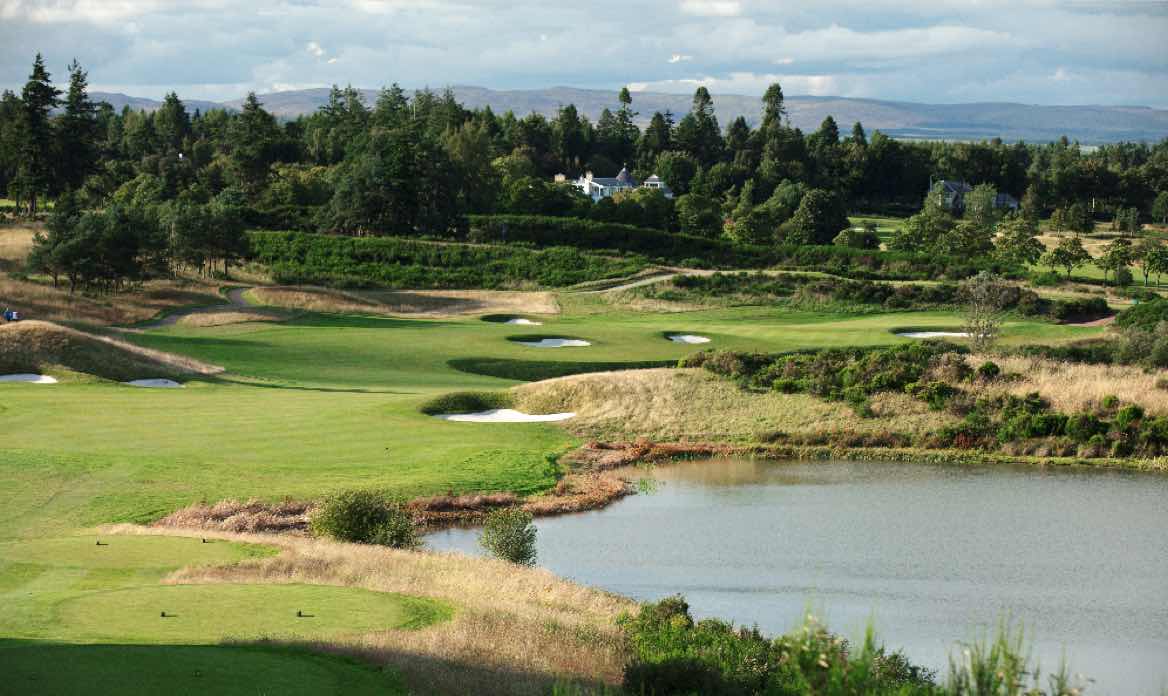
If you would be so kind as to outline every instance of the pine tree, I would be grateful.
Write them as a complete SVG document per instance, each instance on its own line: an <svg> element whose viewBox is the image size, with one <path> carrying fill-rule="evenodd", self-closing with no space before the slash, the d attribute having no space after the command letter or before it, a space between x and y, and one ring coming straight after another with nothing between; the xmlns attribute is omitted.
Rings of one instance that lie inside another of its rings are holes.
<svg viewBox="0 0 1168 696"><path fill-rule="evenodd" d="M53 183L53 152L54 142L52 125L50 118L52 110L58 106L61 92L53 86L41 54L37 53L30 76L22 91L22 100L24 107L24 120L20 155L21 159L17 177L17 187L28 200L27 211L30 216L36 216L38 196L49 191Z"/></svg>
<svg viewBox="0 0 1168 696"><path fill-rule="evenodd" d="M65 188L74 190L80 187L86 178L95 168L98 151L97 137L98 133L97 106L90 100L87 90L87 74L75 59L69 66L70 79L63 113L58 122L59 149L58 168L58 181Z"/></svg>

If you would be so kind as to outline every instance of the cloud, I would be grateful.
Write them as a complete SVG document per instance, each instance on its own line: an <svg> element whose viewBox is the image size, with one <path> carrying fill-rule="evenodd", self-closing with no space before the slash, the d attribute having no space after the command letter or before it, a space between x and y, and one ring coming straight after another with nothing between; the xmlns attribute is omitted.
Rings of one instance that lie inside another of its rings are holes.
<svg viewBox="0 0 1168 696"><path fill-rule="evenodd" d="M89 70L91 85L155 98L172 89L195 98L233 99L250 89L268 91L272 85L349 83L374 88L395 81L409 87L476 84L496 88L533 88L561 85L615 89L624 83L654 90L689 91L701 83L718 92L758 94L777 79L788 94L833 94L931 102L981 100L1045 103L1132 103L1168 107L1168 58L1162 37L1168 34L1168 4L1139 2L1079 4L1042 0L874 0L862 4L841 0L680 0L676 4L597 0L587 4L550 3L533 0L231 0L0 0L0 88L20 88L36 51L42 51L56 80L74 56Z"/></svg>
<svg viewBox="0 0 1168 696"><path fill-rule="evenodd" d="M726 17L739 15L742 11L742 4L735 0L684 0L681 4L681 11L685 14L710 17Z"/></svg>

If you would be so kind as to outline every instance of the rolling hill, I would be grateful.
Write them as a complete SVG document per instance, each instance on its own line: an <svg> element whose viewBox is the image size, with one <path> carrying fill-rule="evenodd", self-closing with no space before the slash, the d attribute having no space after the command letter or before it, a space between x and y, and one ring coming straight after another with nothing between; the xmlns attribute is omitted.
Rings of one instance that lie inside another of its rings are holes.
<svg viewBox="0 0 1168 696"><path fill-rule="evenodd" d="M1136 106L1059 106L1004 103L931 104L837 97L789 96L786 102L792 124L806 131L814 130L826 116L833 115L843 132L849 130L852 123L860 120L868 132L878 129L891 136L906 139L980 140L998 137L1008 141L1046 142L1065 135L1087 145L1123 141L1157 141L1168 136L1168 110ZM521 115L534 111L551 117L561 105L574 103L582 114L595 121L604 108L617 108L616 91L561 87L521 90L496 90L472 86L454 86L455 97L470 109L489 105L497 114L510 110ZM314 111L327 101L329 89L317 88L258 95L268 110L288 120ZM670 110L679 118L690 109L689 95L644 92L633 93L633 105L643 125L654 112ZM722 126L741 115L753 123L759 117L760 101L756 96L714 95L715 110ZM154 109L159 101L110 93L93 93L95 99L107 101L116 108ZM238 108L243 99L224 102L188 102L189 109ZM370 105L376 100L377 90L363 90Z"/></svg>

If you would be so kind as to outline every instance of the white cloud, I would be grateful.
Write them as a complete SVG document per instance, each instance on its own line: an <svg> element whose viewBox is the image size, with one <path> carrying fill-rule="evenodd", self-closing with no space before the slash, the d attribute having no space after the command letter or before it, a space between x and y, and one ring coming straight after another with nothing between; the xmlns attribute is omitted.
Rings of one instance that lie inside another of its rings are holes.
<svg viewBox="0 0 1168 696"><path fill-rule="evenodd" d="M707 17L729 17L739 15L742 11L742 3L736 0L683 0L680 7L683 13L691 15Z"/></svg>
<svg viewBox="0 0 1168 696"><path fill-rule="evenodd" d="M74 56L88 69L93 86L116 85L126 93L157 97L172 89L192 98L236 99L249 89L266 90L273 84L351 84L376 88L393 80L410 87L476 84L496 88L530 88L560 85L614 89L633 80L630 88L690 91L700 82L719 92L758 94L776 78L788 93L839 94L919 101L1001 100L1052 103L1082 101L1168 105L1163 36L1168 35L1168 6L1151 2L1073 4L1049 0L875 0L862 4L841 0L683 0L672 4L598 0L586 5L524 0L223 0L0 0L0 88L20 88L36 51L43 52L55 80Z"/></svg>

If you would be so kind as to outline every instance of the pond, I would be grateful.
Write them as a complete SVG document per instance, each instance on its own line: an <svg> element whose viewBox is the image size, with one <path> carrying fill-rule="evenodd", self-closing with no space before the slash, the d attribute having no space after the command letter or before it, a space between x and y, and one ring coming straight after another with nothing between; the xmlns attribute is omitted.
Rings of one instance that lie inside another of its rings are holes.
<svg viewBox="0 0 1168 696"><path fill-rule="evenodd" d="M697 616L718 616L775 633L792 629L808 608L843 636L857 640L870 620L887 646L903 649L913 660L937 669L942 676L955 641L980 638L1007 616L1023 623L1033 652L1046 672L1057 667L1064 654L1074 671L1096 679L1088 693L1159 694L1168 683L1168 476L1127 472L859 462L787 462L734 460L678 463L653 469L656 491L628 498L600 511L538 520L539 564L567 578L647 601L682 592ZM477 553L477 530L452 529L427 536L431 548Z"/></svg>

